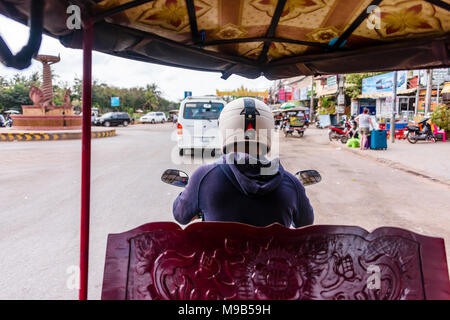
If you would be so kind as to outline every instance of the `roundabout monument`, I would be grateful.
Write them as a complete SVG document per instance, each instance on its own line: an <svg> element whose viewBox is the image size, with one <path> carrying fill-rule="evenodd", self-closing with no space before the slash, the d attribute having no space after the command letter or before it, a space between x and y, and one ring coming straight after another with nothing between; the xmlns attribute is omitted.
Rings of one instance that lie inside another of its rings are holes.
<svg viewBox="0 0 450 320"><path fill-rule="evenodd" d="M68 88L64 94L63 105L54 105L54 95L52 81L51 65L60 61L60 56L42 55L37 55L34 60L40 61L43 66L43 76L42 87L31 86L29 96L34 105L22 105L23 114L17 115L11 115L13 122L13 128L0 128L0 141L20 141L81 139L82 115L76 115L70 101L70 96L71 92ZM92 128L91 138L99 138L115 136L116 132L115 129L105 128Z"/></svg>
<svg viewBox="0 0 450 320"><path fill-rule="evenodd" d="M81 129L82 120L82 116L75 115L70 100L70 89L66 90L64 97L64 105L54 105L54 98L52 82L52 75L50 66L60 61L60 57L45 55L37 55L34 60L40 61L43 66L43 79L42 88L31 86L29 94L30 98L33 102L33 105L22 105L23 115L13 115L12 118L14 122L14 129L34 130L38 129L43 130L60 130Z"/></svg>

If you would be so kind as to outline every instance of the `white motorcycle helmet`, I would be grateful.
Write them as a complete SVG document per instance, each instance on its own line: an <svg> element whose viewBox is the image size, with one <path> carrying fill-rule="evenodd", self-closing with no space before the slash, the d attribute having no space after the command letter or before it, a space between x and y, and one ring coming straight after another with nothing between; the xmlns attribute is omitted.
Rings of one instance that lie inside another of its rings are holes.
<svg viewBox="0 0 450 320"><path fill-rule="evenodd" d="M239 148L245 146L257 153L263 155L269 152L271 147L271 138L274 127L274 118L271 110L266 104L259 100L254 98L238 98L225 106L220 115L219 120L219 126L222 142L222 147L224 154L234 151L236 145Z"/></svg>

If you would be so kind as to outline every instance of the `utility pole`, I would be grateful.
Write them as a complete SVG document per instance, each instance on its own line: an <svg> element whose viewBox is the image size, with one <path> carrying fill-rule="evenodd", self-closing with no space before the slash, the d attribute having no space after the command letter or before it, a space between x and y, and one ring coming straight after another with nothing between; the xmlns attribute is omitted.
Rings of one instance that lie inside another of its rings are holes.
<svg viewBox="0 0 450 320"><path fill-rule="evenodd" d="M430 109L431 103L432 84L432 71L433 70L429 69L427 71L427 87L425 105L425 106L424 114L425 118Z"/></svg>
<svg viewBox="0 0 450 320"><path fill-rule="evenodd" d="M440 79L439 79L437 84L437 88L436 101L436 105L439 105L439 97L440 83Z"/></svg>
<svg viewBox="0 0 450 320"><path fill-rule="evenodd" d="M395 144L395 116L397 109L396 105L397 95L397 71L394 71L393 78L393 85L392 104L392 109L390 123L390 132L391 142Z"/></svg>
<svg viewBox="0 0 450 320"><path fill-rule="evenodd" d="M340 115L341 113L345 113L345 96L344 91L345 75L343 74L339 74L338 77L338 97L337 102L338 106L337 113L337 121L339 124L340 120Z"/></svg>
<svg viewBox="0 0 450 320"><path fill-rule="evenodd" d="M420 88L421 72L423 70L419 70L418 73L418 77L417 88L415 100L414 115L416 116L418 111L418 107L419 99Z"/></svg>
<svg viewBox="0 0 450 320"><path fill-rule="evenodd" d="M309 117L310 119L311 124L315 119L312 118L315 118L314 111L314 76L311 76L311 83L310 100L310 115Z"/></svg>

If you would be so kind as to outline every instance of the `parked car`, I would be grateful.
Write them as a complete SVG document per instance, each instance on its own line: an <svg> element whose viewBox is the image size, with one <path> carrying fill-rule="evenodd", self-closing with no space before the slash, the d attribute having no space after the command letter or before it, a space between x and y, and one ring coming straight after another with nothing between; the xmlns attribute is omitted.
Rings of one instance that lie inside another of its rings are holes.
<svg viewBox="0 0 450 320"><path fill-rule="evenodd" d="M131 123L131 120L129 114L125 112L110 112L103 115L97 119L95 124L98 125L107 127L120 125L127 126Z"/></svg>
<svg viewBox="0 0 450 320"><path fill-rule="evenodd" d="M150 112L140 118L140 121L143 123L163 123L167 121L167 119L164 113L162 112Z"/></svg>

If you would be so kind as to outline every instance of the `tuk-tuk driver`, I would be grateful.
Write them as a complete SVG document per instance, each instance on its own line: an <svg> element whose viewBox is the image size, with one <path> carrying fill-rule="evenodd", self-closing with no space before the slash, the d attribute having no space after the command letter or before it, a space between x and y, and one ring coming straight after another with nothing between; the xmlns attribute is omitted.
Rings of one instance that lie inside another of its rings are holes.
<svg viewBox="0 0 450 320"><path fill-rule="evenodd" d="M271 161L266 158L266 154L270 151L274 122L273 115L269 107L259 100L252 98L240 98L227 104L219 118L219 129L221 133L223 151L224 155L218 162L199 167L192 175L185 190L178 196L173 205L174 218L181 224L186 224L201 215L205 221L227 221L238 222L261 227L275 223L279 223L287 227L291 226L298 227L312 224L314 219L313 210L300 180L284 169L277 158Z"/></svg>

